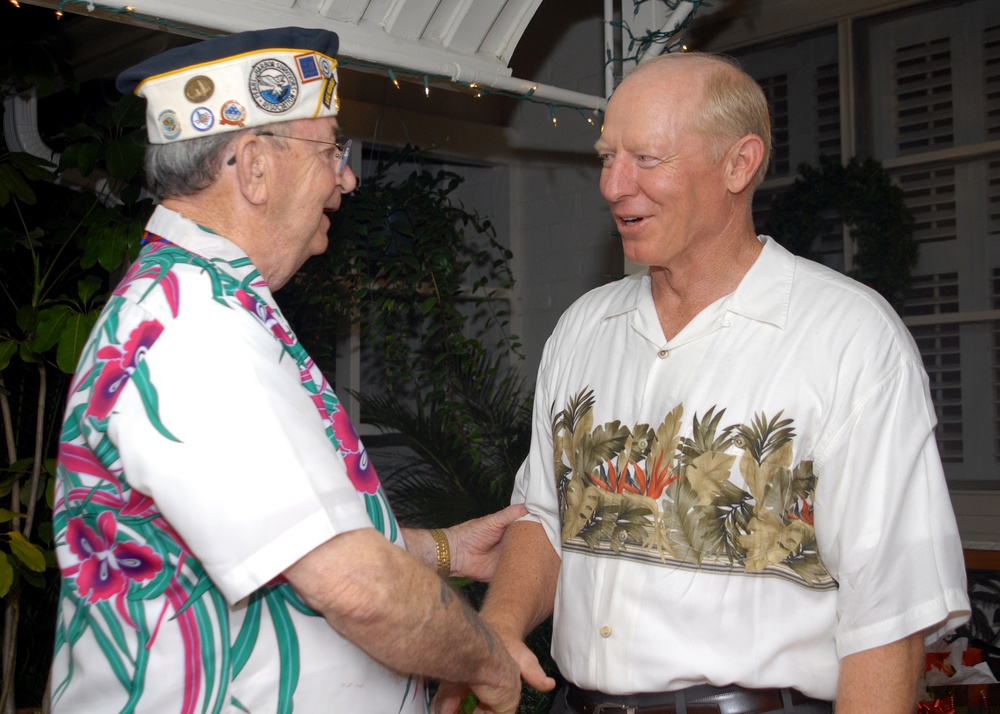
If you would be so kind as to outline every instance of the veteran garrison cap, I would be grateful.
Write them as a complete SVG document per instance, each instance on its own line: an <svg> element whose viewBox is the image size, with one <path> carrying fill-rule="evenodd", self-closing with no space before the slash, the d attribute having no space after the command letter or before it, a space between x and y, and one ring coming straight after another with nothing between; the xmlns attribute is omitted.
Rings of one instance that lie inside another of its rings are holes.
<svg viewBox="0 0 1000 714"><path fill-rule="evenodd" d="M335 116L338 112L336 55L339 43L338 36L331 31L294 27L286 27L238 33L172 49L150 58L122 72L115 84L122 93L133 93L147 100L146 117L148 139L151 144L165 144L245 128L293 120Z"/></svg>

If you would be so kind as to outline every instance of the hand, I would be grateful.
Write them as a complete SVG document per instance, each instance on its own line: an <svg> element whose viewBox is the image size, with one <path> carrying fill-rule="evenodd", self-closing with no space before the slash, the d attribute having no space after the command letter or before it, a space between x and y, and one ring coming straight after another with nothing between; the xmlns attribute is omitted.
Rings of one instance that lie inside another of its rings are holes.
<svg viewBox="0 0 1000 714"><path fill-rule="evenodd" d="M497 648L494 659L497 661L488 669L491 683L474 683L469 686L478 699L475 712L494 712L498 714L515 714L519 705L521 693L521 679L518 672L518 666L504 649ZM458 699L458 704L461 705L462 699Z"/></svg>
<svg viewBox="0 0 1000 714"><path fill-rule="evenodd" d="M517 504L481 518L470 520L452 527L445 529L451 551L453 575L460 577L466 577L487 583L492 579L499 557L499 545L507 526L528 512L523 505Z"/></svg>
<svg viewBox="0 0 1000 714"><path fill-rule="evenodd" d="M498 633L497 635L519 668L521 676L528 685L539 691L545 692L553 690L557 684L554 679L546 674L539 662L537 657L523 641L515 637L508 636Z"/></svg>
<svg viewBox="0 0 1000 714"><path fill-rule="evenodd" d="M460 711L462 703L471 692L470 688L466 685L447 682L442 682L439 686L431 705L431 712L434 714L456 714Z"/></svg>

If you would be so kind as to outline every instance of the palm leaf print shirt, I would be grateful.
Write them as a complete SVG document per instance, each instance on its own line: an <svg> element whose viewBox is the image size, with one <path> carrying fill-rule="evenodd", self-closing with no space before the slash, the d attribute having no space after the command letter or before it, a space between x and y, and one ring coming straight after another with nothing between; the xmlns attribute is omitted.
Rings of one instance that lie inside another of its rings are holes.
<svg viewBox="0 0 1000 714"><path fill-rule="evenodd" d="M531 452L518 478L514 501L524 501L562 559L556 598L553 652L564 676L583 688L619 694L675 690L696 684L793 687L819 699L834 699L840 658L928 628L930 637L963 621L968 611L962 551L934 439L934 416L920 357L905 327L876 293L833 271L793 256L772 240L762 238L762 252L735 291L705 309L671 340L665 340L651 295L648 271L591 291L567 310L546 345L538 376Z"/></svg>

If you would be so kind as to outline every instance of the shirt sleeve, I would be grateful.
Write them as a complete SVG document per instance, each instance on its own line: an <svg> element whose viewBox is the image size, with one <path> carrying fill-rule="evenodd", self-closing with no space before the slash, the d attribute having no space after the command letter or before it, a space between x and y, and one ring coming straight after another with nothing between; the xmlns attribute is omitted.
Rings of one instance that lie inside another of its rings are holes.
<svg viewBox="0 0 1000 714"><path fill-rule="evenodd" d="M839 657L893 642L920 631L930 642L967 619L969 608L961 544L934 436L935 417L928 393L925 373L914 355L904 355L884 377L870 386L857 403L846 406L844 422L817 456L816 534L821 555L839 585L836 642Z"/></svg>
<svg viewBox="0 0 1000 714"><path fill-rule="evenodd" d="M196 314L171 323L144 357L153 396L142 396L134 378L125 386L109 425L109 436L119 450L129 485L152 498L163 515L231 603L235 603L274 578L307 553L340 533L372 526L363 501L349 480L343 460L328 437L320 414L301 385L297 367L275 339L251 317L215 302Z"/></svg>
<svg viewBox="0 0 1000 714"><path fill-rule="evenodd" d="M523 503L528 510L528 514L521 519L541 523L555 552L561 556L562 552L561 525L556 477L554 471L554 446L550 411L552 407L551 391L549 387L551 354L555 334L546 344L537 377L535 395L533 401L532 430L530 449L527 457L517 473L512 496L512 503Z"/></svg>

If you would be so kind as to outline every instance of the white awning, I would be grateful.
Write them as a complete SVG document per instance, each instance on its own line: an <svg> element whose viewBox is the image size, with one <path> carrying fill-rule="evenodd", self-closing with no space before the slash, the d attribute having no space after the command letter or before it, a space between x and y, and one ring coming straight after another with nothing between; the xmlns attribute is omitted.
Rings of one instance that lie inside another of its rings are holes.
<svg viewBox="0 0 1000 714"><path fill-rule="evenodd" d="M337 33L340 39L340 56L345 66L378 67L432 80L440 78L467 86L473 85L547 103L591 109L604 109L605 98L513 77L508 64L515 47L542 0L98 0L22 0L26 2L81 14L91 14L195 36L237 32L290 25L328 29Z"/></svg>

